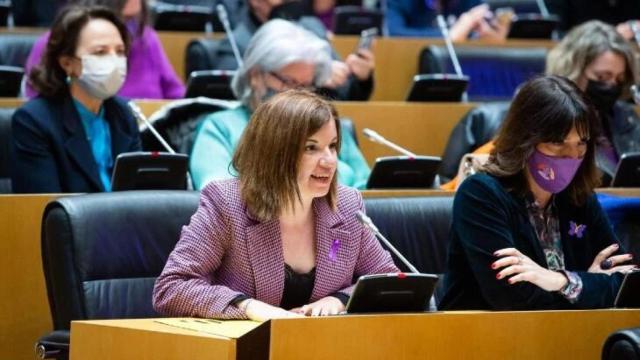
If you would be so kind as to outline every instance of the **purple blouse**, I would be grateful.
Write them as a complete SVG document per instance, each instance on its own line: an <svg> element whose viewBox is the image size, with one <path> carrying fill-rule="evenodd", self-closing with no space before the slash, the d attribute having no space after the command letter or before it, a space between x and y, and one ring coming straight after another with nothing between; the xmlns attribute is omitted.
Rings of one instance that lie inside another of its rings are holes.
<svg viewBox="0 0 640 360"><path fill-rule="evenodd" d="M173 99L182 98L185 93L185 88L182 82L178 77L167 57L156 33L151 27L145 26L142 36L133 37L130 51L128 57L128 70L125 82L118 93L121 97L140 99ZM28 74L31 69L38 64L44 52L50 33L47 32L37 40L32 49L25 65L25 74ZM26 89L26 96L31 99L37 95L34 89L27 84Z"/></svg>

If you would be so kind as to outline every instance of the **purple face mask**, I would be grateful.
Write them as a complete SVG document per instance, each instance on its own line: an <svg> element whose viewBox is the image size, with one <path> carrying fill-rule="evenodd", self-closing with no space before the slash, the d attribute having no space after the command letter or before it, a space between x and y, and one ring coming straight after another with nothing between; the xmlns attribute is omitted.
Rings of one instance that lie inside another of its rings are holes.
<svg viewBox="0 0 640 360"><path fill-rule="evenodd" d="M553 193L558 193L565 189L572 181L579 167L582 162L582 158L575 159L573 158L564 158L545 155L536 149L528 161L529 170L534 179L539 186L546 191Z"/></svg>

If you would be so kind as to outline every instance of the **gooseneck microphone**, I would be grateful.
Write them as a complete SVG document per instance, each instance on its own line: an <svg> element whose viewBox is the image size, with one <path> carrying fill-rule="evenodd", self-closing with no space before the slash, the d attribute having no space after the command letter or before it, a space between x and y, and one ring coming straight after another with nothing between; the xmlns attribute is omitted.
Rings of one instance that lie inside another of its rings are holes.
<svg viewBox="0 0 640 360"><path fill-rule="evenodd" d="M545 18L548 18L550 14L549 13L548 8L547 8L545 3L544 0L536 0L536 3L541 15Z"/></svg>
<svg viewBox="0 0 640 360"><path fill-rule="evenodd" d="M452 41L450 37L447 25L443 15L437 15L437 22L444 39L447 49L450 58L453 64L456 74L461 77L464 76L458 59L454 49Z"/></svg>
<svg viewBox="0 0 640 360"><path fill-rule="evenodd" d="M229 20L227 12L223 4L218 4L216 7L217 14L223 26L225 32L232 48L232 51L239 67L243 67L243 61L235 38L232 31Z"/></svg>
<svg viewBox="0 0 640 360"><path fill-rule="evenodd" d="M415 158L417 155L402 147L386 139L382 136L373 130L366 128L362 130L362 131L365 136L371 141L384 145L398 152L411 158Z"/></svg>
<svg viewBox="0 0 640 360"><path fill-rule="evenodd" d="M411 272L416 274L421 273L394 247L386 237L380 233L378 229L370 218L362 211L358 211L356 214L358 221L371 231L372 231L377 238L385 244L385 246L393 252Z"/></svg>
<svg viewBox="0 0 640 360"><path fill-rule="evenodd" d="M145 124L149 129L154 136L171 155L176 153L166 141L159 133L151 123L142 112L140 108L133 101L129 101L127 104L132 111L135 117L145 123Z"/></svg>

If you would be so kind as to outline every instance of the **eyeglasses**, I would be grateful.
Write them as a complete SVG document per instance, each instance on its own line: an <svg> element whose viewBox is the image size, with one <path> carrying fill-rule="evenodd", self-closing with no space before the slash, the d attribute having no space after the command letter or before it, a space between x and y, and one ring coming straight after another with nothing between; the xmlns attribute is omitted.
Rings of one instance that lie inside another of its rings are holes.
<svg viewBox="0 0 640 360"><path fill-rule="evenodd" d="M284 76L274 71L271 71L268 73L279 81L288 89L305 89L311 91L315 91L315 87L311 84L304 84L299 82L295 80Z"/></svg>

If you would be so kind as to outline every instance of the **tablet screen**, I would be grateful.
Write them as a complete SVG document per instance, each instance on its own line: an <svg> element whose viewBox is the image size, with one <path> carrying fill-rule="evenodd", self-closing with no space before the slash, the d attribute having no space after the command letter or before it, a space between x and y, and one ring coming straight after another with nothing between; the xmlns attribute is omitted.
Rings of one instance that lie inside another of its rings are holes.
<svg viewBox="0 0 640 360"><path fill-rule="evenodd" d="M619 308L640 308L640 271L635 271L626 274L621 285L617 295L614 303L614 307Z"/></svg>

